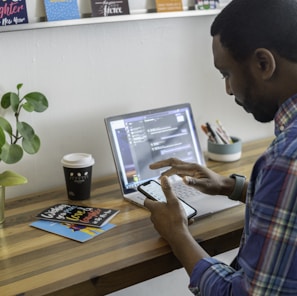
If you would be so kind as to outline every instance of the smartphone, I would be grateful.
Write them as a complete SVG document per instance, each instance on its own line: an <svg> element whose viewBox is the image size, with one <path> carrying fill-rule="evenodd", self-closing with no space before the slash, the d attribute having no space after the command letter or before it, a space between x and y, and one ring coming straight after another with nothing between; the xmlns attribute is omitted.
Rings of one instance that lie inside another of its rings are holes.
<svg viewBox="0 0 297 296"><path fill-rule="evenodd" d="M166 198L160 184L154 180L150 180L138 186L138 191L139 191L149 198L160 202L166 202ZM188 218L189 219L196 215L197 211L192 207L185 202L183 200L179 199L183 207L184 208Z"/></svg>

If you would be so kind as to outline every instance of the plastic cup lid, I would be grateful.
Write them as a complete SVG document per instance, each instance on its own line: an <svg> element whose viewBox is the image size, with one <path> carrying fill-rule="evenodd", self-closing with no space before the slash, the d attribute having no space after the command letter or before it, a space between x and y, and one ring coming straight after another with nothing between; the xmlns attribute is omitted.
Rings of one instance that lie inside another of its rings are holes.
<svg viewBox="0 0 297 296"><path fill-rule="evenodd" d="M63 165L64 166L70 168L79 168L88 167L94 165L95 162L94 159L91 154L81 153L72 153L66 155L62 158L61 162Z"/></svg>

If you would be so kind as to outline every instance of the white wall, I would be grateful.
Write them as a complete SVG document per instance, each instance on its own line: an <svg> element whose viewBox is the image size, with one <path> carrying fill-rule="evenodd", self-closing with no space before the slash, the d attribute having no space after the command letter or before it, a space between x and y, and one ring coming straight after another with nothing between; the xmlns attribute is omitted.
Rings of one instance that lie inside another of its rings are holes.
<svg viewBox="0 0 297 296"><path fill-rule="evenodd" d="M95 158L94 178L115 172L113 161L105 129L103 118L110 115L184 102L191 102L203 148L207 139L200 131L200 125L206 121L214 122L219 117L231 134L241 137L244 141L272 135L273 131L272 123L264 125L256 122L233 102L233 98L225 95L224 84L220 74L213 67L209 29L213 18L212 16L168 19L90 25L0 33L0 42L1 50L0 61L1 69L0 94L14 89L17 83L24 83L23 92L40 91L48 96L50 107L45 113L28 115L23 118L32 124L42 141L41 151L35 156L25 156L21 162L12 166L6 166L0 162L1 170L7 168L18 172L28 177L30 183L6 190L8 197L40 191L65 184L60 159L64 154L77 151L92 153Z"/></svg>

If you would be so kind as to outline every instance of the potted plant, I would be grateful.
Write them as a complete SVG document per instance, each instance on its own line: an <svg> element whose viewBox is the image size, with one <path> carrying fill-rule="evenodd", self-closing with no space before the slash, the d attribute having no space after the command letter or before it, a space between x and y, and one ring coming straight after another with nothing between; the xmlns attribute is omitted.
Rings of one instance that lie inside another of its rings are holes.
<svg viewBox="0 0 297 296"><path fill-rule="evenodd" d="M20 90L24 84L17 84L17 92L8 92L3 95L0 103L2 109L8 109L12 115L8 114L7 118L12 118L13 124L10 123L8 119L4 118L4 116L0 116L0 160L7 164L13 164L18 162L22 159L24 152L30 154L34 154L38 152L40 147L40 140L31 125L20 120L20 115L21 111L34 112L44 112L48 107L48 100L41 92L31 92L22 97L20 94ZM8 186L15 186L15 185L27 183L27 179L24 177L12 171L5 171L0 174L0 227L3 223L5 218L5 188Z"/></svg>

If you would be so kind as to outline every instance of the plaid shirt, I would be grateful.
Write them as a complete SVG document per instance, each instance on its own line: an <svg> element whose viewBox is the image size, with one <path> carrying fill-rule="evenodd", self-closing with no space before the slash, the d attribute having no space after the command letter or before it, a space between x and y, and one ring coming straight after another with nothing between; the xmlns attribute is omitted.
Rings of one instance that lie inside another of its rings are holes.
<svg viewBox="0 0 297 296"><path fill-rule="evenodd" d="M276 137L270 146L254 165L247 193L245 223L244 231L237 259L238 270L226 265L212 258L202 259L196 265L191 276L189 289L196 295L232 295L236 296L253 295L268 295L297 295L297 94L282 104L275 117L275 133Z"/></svg>

